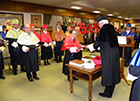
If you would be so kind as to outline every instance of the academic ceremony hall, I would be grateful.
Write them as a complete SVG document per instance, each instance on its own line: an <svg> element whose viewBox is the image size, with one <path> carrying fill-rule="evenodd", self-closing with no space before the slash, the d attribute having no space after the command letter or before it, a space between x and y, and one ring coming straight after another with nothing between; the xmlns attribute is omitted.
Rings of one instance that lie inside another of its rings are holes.
<svg viewBox="0 0 140 101"><path fill-rule="evenodd" d="M0 101L140 101L140 28L140 0L0 0Z"/></svg>

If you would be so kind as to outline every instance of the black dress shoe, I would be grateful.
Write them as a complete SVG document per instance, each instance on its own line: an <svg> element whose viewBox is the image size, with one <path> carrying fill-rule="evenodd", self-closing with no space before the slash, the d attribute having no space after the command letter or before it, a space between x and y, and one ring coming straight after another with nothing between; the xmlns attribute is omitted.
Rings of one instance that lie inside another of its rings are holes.
<svg viewBox="0 0 140 101"><path fill-rule="evenodd" d="M109 96L104 93L99 93L100 96L105 97L111 98L111 96Z"/></svg>
<svg viewBox="0 0 140 101"><path fill-rule="evenodd" d="M2 79L6 79L2 74L0 77Z"/></svg>
<svg viewBox="0 0 140 101"><path fill-rule="evenodd" d="M48 65L51 65L49 64L51 63L47 62Z"/></svg>
<svg viewBox="0 0 140 101"><path fill-rule="evenodd" d="M17 75L17 72L13 72L14 75Z"/></svg>
<svg viewBox="0 0 140 101"><path fill-rule="evenodd" d="M74 77L72 78L75 80L80 80L78 78Z"/></svg>

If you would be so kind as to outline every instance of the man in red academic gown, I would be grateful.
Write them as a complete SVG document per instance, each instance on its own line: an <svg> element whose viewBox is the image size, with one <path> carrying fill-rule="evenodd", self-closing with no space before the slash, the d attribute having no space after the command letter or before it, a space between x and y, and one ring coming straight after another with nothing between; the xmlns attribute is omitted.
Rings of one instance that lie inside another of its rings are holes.
<svg viewBox="0 0 140 101"><path fill-rule="evenodd" d="M36 35L39 40L40 40L40 36L39 35L35 30L35 25L31 23L30 26L32 32Z"/></svg>
<svg viewBox="0 0 140 101"><path fill-rule="evenodd" d="M81 55L80 53L82 45L82 43L81 45L76 36L77 33L76 30L73 30L72 32L65 40L62 47L62 51L65 51L65 55L63 65L63 72L66 76L67 74L68 81L69 79L69 70L67 66L64 65L68 63L69 63L70 60L78 59L82 59L81 58L80 54ZM76 78L73 79L78 80Z"/></svg>
<svg viewBox="0 0 140 101"><path fill-rule="evenodd" d="M44 60L44 65L50 65L50 64L48 60L49 59L51 59L53 57L52 52L51 43L52 45L52 40L50 35L48 31L47 33L47 26L45 23L42 27L43 31L40 36L40 41L43 45L41 47L41 59ZM47 58L47 62L46 64L46 60Z"/></svg>

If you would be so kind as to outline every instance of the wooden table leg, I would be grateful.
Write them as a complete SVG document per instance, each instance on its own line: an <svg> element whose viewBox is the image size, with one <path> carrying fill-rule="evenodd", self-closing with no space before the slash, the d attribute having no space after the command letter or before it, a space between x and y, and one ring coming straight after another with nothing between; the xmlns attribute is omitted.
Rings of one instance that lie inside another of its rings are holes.
<svg viewBox="0 0 140 101"><path fill-rule="evenodd" d="M73 93L73 79L72 74L72 70L69 66L70 70L69 68L70 72L70 92Z"/></svg>
<svg viewBox="0 0 140 101"><path fill-rule="evenodd" d="M92 101L92 75L89 75L89 101Z"/></svg>

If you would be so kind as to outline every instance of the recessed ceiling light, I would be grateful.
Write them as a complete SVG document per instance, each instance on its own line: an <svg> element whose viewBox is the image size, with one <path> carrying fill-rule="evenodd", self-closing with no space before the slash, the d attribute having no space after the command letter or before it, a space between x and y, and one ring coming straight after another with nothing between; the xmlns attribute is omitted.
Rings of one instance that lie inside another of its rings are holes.
<svg viewBox="0 0 140 101"><path fill-rule="evenodd" d="M75 6L71 6L71 8L76 9L82 9L82 7Z"/></svg>
<svg viewBox="0 0 140 101"><path fill-rule="evenodd" d="M101 13L101 11L93 11L93 13Z"/></svg>
<svg viewBox="0 0 140 101"><path fill-rule="evenodd" d="M106 14L109 16L113 16L113 14Z"/></svg>
<svg viewBox="0 0 140 101"><path fill-rule="evenodd" d="M122 16L118 16L118 18L122 18Z"/></svg>
<svg viewBox="0 0 140 101"><path fill-rule="evenodd" d="M129 20L129 18L124 18L125 20Z"/></svg>

